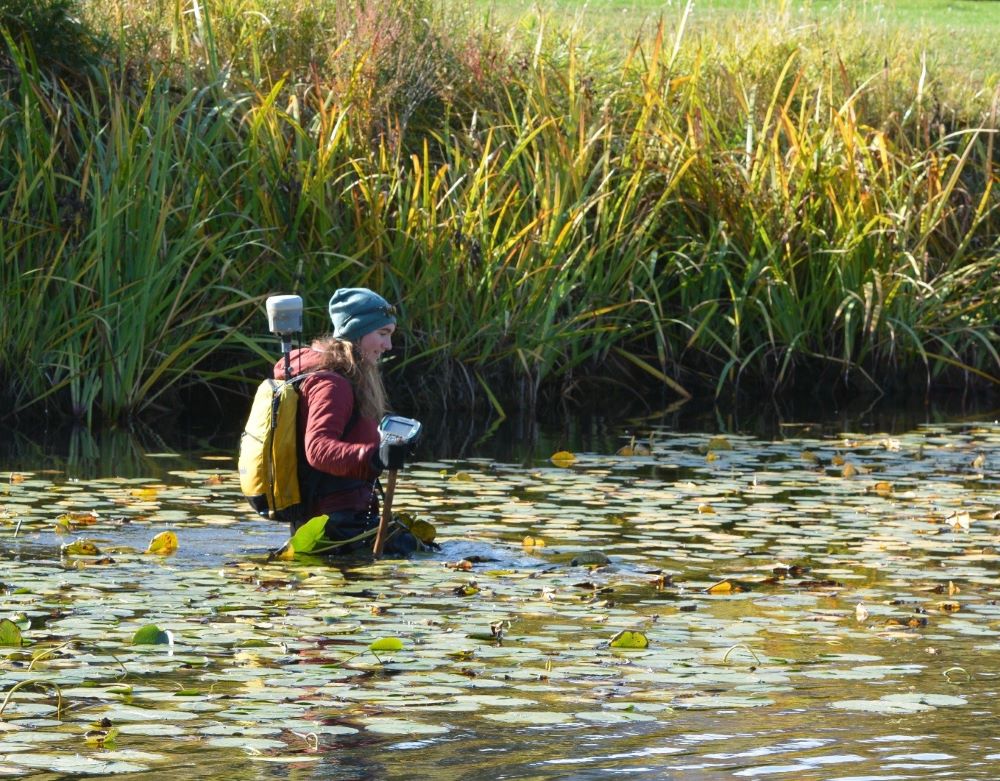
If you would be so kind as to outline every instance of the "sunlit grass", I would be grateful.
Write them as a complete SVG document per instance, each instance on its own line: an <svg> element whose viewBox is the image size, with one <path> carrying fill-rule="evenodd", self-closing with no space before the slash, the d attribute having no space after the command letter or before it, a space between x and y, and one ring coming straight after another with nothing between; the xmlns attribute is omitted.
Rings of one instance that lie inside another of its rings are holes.
<svg viewBox="0 0 1000 781"><path fill-rule="evenodd" d="M121 418L172 402L171 389L200 383L217 391L244 374L265 370L266 341L259 303L270 292L302 292L310 335L326 328L324 301L336 286L370 284L401 305L404 315L397 375L415 394L504 405L533 403L548 393L572 394L598 380L635 391L640 376L675 393L715 392L747 383L773 389L804 381L872 388L904 382L996 381L1000 365L995 329L1000 298L996 80L947 80L947 50L920 48L909 31L848 15L833 25L809 25L782 9L705 26L689 6L623 41L531 11L510 28L491 26L469 9L426 5L386 6L231 0L222 3L94 4L88 10L116 44L83 86L59 80L18 47L4 86L0 146L4 318L0 327L3 391L17 411L45 405L76 416Z"/></svg>

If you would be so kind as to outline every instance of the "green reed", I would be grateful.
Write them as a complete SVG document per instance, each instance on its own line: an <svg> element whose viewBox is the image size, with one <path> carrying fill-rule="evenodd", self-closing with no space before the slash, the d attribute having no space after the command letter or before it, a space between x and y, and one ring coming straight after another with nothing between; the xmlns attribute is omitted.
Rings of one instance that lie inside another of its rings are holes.
<svg viewBox="0 0 1000 781"><path fill-rule="evenodd" d="M508 36L455 11L346 2L282 3L254 0L134 4L122 1L97 8L118 45L83 86L66 84L35 65L23 45L7 41L18 68L6 80L0 147L4 319L0 325L0 377L13 411L45 407L81 417L121 418L177 403L171 391L196 384L222 394L261 374L273 345L263 332L262 298L276 291L305 295L309 335L325 329L325 299L337 286L370 285L402 307L402 348L392 371L416 394L461 403L484 399L500 410L557 393L574 396L599 381L644 393L659 385L673 395L722 390L742 383L777 388L808 379L859 387L964 381L994 385L999 374L998 172L996 88L948 92L904 36L884 30L873 57L856 27L807 32L785 16L694 34L684 13L624 50L541 18Z"/></svg>

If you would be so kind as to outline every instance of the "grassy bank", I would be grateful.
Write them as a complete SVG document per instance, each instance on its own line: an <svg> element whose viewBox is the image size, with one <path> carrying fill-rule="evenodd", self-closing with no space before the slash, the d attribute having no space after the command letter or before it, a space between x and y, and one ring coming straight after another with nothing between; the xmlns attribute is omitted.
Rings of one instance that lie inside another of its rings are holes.
<svg viewBox="0 0 1000 781"><path fill-rule="evenodd" d="M405 326L394 373L413 393L455 403L531 404L543 395L574 394L597 380L631 390L640 379L675 393L715 393L742 383L777 389L805 382L856 388L998 383L1000 305L997 73L986 63L983 78L957 79L950 67L959 39L928 46L921 33L847 14L835 24L815 25L781 9L701 25L685 6L655 27L637 29L630 45L532 13L502 27L468 8L382 3L177 0L169 3L89 3L87 22L98 38L58 51L24 30L6 37L0 133L0 305L0 392L15 415L42 409L83 418L121 418L176 404L174 391L197 386L217 395L244 391L243 378L258 378L275 346L265 333L261 302L271 292L301 292L308 303L307 336L325 329L325 300L336 286L372 285L400 304ZM88 55L70 71L59 65L69 51Z"/></svg>

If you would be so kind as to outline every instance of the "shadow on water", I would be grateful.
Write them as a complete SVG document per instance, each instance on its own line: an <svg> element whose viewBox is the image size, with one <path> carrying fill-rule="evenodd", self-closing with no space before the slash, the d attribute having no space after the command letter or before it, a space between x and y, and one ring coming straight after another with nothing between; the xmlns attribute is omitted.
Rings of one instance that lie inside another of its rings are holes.
<svg viewBox="0 0 1000 781"><path fill-rule="evenodd" d="M711 399L677 404L654 411L631 400L599 400L586 407L549 409L535 414L517 413L506 418L463 411L400 409L401 413L422 419L426 434L418 452L419 461L479 459L529 466L546 461L556 451L613 453L634 436L640 439L653 429L718 434L744 434L775 441L791 434L832 435L842 432L899 434L922 425L992 419L1000 415L1000 400L993 398L968 399L957 393L927 403L922 399L857 398L842 404L810 396L778 400L745 397L723 406ZM78 427L10 428L0 440L0 468L11 471L56 470L75 478L110 477L157 477L171 470L204 467L203 457L235 456L243 422L241 409L229 417L168 421L153 425L137 423L128 428L107 428L94 432ZM223 460L214 465L223 468Z"/></svg>

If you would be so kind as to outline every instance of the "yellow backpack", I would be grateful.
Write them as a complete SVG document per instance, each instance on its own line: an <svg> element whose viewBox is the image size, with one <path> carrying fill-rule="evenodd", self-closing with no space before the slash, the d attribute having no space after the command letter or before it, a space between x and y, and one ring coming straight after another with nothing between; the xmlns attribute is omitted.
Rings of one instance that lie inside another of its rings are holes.
<svg viewBox="0 0 1000 781"><path fill-rule="evenodd" d="M247 422L240 441L238 464L241 490L253 509L264 518L281 521L301 520L306 508L300 487L298 461L299 457L297 415L299 396L298 384L309 374L303 374L287 380L266 379L258 386Z"/></svg>

